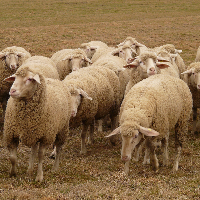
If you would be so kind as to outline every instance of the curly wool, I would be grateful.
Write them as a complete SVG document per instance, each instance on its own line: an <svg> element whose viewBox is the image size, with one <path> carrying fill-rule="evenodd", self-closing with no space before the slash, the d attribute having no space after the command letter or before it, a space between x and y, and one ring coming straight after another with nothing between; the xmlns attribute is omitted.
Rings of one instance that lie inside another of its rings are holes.
<svg viewBox="0 0 200 200"><path fill-rule="evenodd" d="M71 115L70 104L71 106L70 98L70 94L66 87L58 80L49 79L45 79L43 75L39 74L41 84L38 84L38 87L32 99L24 100L16 100L11 97L9 98L7 107L6 112L4 130L4 140L8 149L12 146L15 139L19 137L25 145L29 147L36 145L37 142L42 142L46 145L52 144L57 138L57 142L63 144L67 135L69 127L69 120ZM24 76L27 74L28 68L18 69L17 74ZM31 72L35 73L33 69Z"/></svg>
<svg viewBox="0 0 200 200"><path fill-rule="evenodd" d="M176 126L180 140L183 141L183 137L187 132L187 128L188 122L192 108L192 97L189 89L186 83L180 79L165 75L159 75L152 76L134 85L124 99L122 105L120 109L120 124L122 128L125 123L135 124L143 126L147 128L152 128L160 133L159 137L163 137L172 129ZM120 134L127 134L122 132ZM128 134L130 134L130 130Z"/></svg>
<svg viewBox="0 0 200 200"><path fill-rule="evenodd" d="M73 87L80 88L86 92L92 99L92 101L87 99L83 98L79 106L77 114L71 121L92 121L95 119L100 119L104 117L108 114L114 115L114 114L118 113L120 105L119 99L120 97L120 89L119 80L115 73L111 70L107 68L103 67L94 66L90 66L86 68L82 68L78 71L73 72L66 77L63 81L66 86L70 86L70 91L73 91ZM80 124L76 124L76 126L78 125Z"/></svg>

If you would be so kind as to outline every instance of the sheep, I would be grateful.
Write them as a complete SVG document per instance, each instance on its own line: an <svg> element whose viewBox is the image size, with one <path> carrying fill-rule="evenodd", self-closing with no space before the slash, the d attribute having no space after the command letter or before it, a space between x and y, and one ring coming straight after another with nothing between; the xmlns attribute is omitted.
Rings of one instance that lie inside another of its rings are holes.
<svg viewBox="0 0 200 200"><path fill-rule="evenodd" d="M95 118L97 120L102 118L109 114L111 118L111 127L113 131L116 126L116 119L119 111L120 103L120 86L119 79L115 73L110 69L106 67L101 66L90 66L86 68L82 68L78 71L73 72L68 75L63 81L65 85L66 85L70 88L70 92L72 96L77 95L77 93L74 89L74 87L79 88L83 90L88 94L92 101L88 101L87 99L83 99L80 97L77 101L77 97L75 96L75 100L73 100L74 104L72 105L72 109L73 117L70 121L70 125L71 127L75 126L79 126L82 121L83 125L81 136L81 149L80 153L84 154L87 152L85 143L86 133L89 126L90 126L90 136L89 138L91 143L93 141L94 123Z"/></svg>
<svg viewBox="0 0 200 200"><path fill-rule="evenodd" d="M128 45L129 46L136 51L137 55L139 55L143 52L147 50L149 50L147 49L149 48L144 45L138 42L137 41L135 38L128 36L130 37L128 37L121 43L117 45L119 47L124 45Z"/></svg>
<svg viewBox="0 0 200 200"><path fill-rule="evenodd" d="M179 78L179 72L177 67L173 61L172 62L168 62L170 61L170 55L166 51L161 53L162 56L165 55L165 57L161 57L157 55L154 51L149 49L150 50L145 51L138 56L133 62L124 66L126 68L131 68L131 72L130 79L126 87L125 96L132 87L134 85L140 81L144 79L149 77L149 76L162 73L162 74L166 74L171 75L175 77Z"/></svg>
<svg viewBox="0 0 200 200"><path fill-rule="evenodd" d="M194 62L190 64L185 72L182 73L185 74L186 82L188 85L192 94L193 100L193 127L192 132L193 134L198 132L197 129L197 108L200 108L200 74L200 62Z"/></svg>
<svg viewBox="0 0 200 200"><path fill-rule="evenodd" d="M91 59L98 48L108 48L108 45L106 43L99 41L91 41L87 43L82 43L80 48L84 50L88 58Z"/></svg>
<svg viewBox="0 0 200 200"><path fill-rule="evenodd" d="M200 62L200 45L197 50L196 59L195 57L195 62Z"/></svg>
<svg viewBox="0 0 200 200"><path fill-rule="evenodd" d="M75 71L83 67L86 67L93 62L89 59L83 49L65 49L58 51L52 55L51 60L55 63L57 70L59 74L60 80L63 80L67 75L73 71Z"/></svg>
<svg viewBox="0 0 200 200"><path fill-rule="evenodd" d="M34 159L35 159L37 150L39 159L37 175L35 180L41 182L43 179L43 172L42 165L44 157L44 153L47 146L52 144L56 145L56 157L53 170L57 171L59 166L59 160L61 148L67 136L69 129L69 122L71 115L71 95L67 87L59 80L47 78L36 68L32 68L24 64L17 70L15 74L7 78L6 81L14 82L9 92L10 96L8 102L5 116L4 133L4 142L10 153L10 159L12 167L11 166L10 176L16 176L17 152L17 148L20 140L25 145L31 148L31 154L29 162L29 166L27 172L31 175L33 171Z"/></svg>
<svg viewBox="0 0 200 200"><path fill-rule="evenodd" d="M0 60L1 58L0 67L0 75L1 73L0 80L0 101L2 105L3 110L2 115L2 119L4 119L7 101L9 97L9 92L11 85L10 83L4 81L5 78L12 75L17 69L18 67L24 63L24 61L30 57L31 57L31 54L27 51L24 48L15 46L11 46L4 49L0 52Z"/></svg>
<svg viewBox="0 0 200 200"><path fill-rule="evenodd" d="M128 94L125 97L121 105L119 119L121 125L106 137L109 137L121 133L122 141L121 159L125 162L125 173L128 174L129 170L129 165L132 151L145 139L146 141L146 146L150 155L151 164L156 171L158 170L159 166L158 160L155 154L155 145L154 141L160 140L162 142L163 154L163 164L168 165L168 150L167 152L169 131L175 128L175 151L176 153L173 168L173 172L177 171L180 157L181 150L184 140L184 135L187 134L188 127L188 123L192 109L192 95L187 85L183 80L167 75L157 74L141 81L132 87Z"/></svg>
<svg viewBox="0 0 200 200"><path fill-rule="evenodd" d="M182 50L177 50L173 44L166 44L158 47L156 47L153 49L154 51L159 53L159 52L164 50L165 51L166 51L171 54L175 54L172 56L174 56L174 60L176 64L178 67L179 71L179 75L182 80L184 79L184 76L182 74L186 69L185 63L184 62L181 56L180 57L180 52L181 54Z"/></svg>
<svg viewBox="0 0 200 200"><path fill-rule="evenodd" d="M124 59L125 60L127 61L125 62L130 62L128 61L133 59L134 56L135 58L137 54L135 50L129 45L125 44L126 45L120 46L114 50L112 51L111 55L117 56Z"/></svg>

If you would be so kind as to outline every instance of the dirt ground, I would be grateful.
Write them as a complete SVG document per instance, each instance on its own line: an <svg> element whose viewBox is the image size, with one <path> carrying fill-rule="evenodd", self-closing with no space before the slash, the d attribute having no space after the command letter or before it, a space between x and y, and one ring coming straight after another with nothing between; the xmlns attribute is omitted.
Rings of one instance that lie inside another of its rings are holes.
<svg viewBox="0 0 200 200"><path fill-rule="evenodd" d="M153 47L169 43L174 44L176 48L184 50L181 55L186 65L194 61L197 49L200 45L200 19L198 1L192 0L189 8L186 0L174 2L168 1L159 6L158 1L125 1L126 7L119 1L106 1L107 7L103 2L91 0L85 1L57 1L53 0L33 3L23 0L25 7L23 8L20 1L15 1L16 9L21 5L21 10L11 9L14 1L8 0L7 4L0 0L2 17L0 17L0 50L12 45L22 46L33 55L41 55L50 57L55 51L65 48L79 48L81 43L88 42L92 40L101 40L110 46L114 46L120 43L128 36L136 37L137 41L149 47ZM64 146L59 171L55 174L51 170L54 160L48 158L52 150L52 145L46 150L44 165L44 181L40 183L34 181L37 169L37 162L35 166L35 174L31 178L26 173L30 150L21 143L18 150L18 173L16 177L9 178L10 163L8 151L4 146L1 133L0 144L0 199L21 199L40 200L89 199L136 199L140 200L157 199L200 199L200 135L191 135L192 120L190 120L188 133L183 148L179 169L177 173L172 173L172 168L174 157L174 134L171 134L169 146L170 162L168 167L162 166L161 151L157 152L160 163L160 170L156 173L152 170L150 165L142 165L142 156L139 162L131 161L129 177L124 174L124 164L120 158L121 142L119 137L117 144L113 147L105 136L110 133L110 128L105 126L103 133L97 133L95 128L94 144L87 146L88 153L84 156L80 155L80 137L81 127L70 130L70 135ZM60 4L65 8L74 9L74 14L68 16L64 9L59 12L55 5ZM29 8L25 15L21 14ZM40 13L40 7L45 10ZM83 4L79 6L78 2Z"/></svg>

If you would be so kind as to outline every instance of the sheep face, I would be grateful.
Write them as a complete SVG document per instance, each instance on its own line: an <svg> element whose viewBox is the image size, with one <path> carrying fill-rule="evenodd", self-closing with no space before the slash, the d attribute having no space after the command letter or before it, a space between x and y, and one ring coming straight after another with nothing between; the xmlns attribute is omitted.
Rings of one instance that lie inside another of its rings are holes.
<svg viewBox="0 0 200 200"><path fill-rule="evenodd" d="M19 60L18 55L17 55L13 53L8 53L10 54L6 54L5 59L6 64L9 68L10 67L11 70L16 70L18 67L18 62Z"/></svg>
<svg viewBox="0 0 200 200"><path fill-rule="evenodd" d="M13 84L10 89L9 95L13 98L18 99L27 99L32 98L37 88L37 84L40 84L40 79L38 74L35 75L31 72L27 72L26 76L18 75L15 74L10 77L6 78L5 80L9 82L13 82Z"/></svg>

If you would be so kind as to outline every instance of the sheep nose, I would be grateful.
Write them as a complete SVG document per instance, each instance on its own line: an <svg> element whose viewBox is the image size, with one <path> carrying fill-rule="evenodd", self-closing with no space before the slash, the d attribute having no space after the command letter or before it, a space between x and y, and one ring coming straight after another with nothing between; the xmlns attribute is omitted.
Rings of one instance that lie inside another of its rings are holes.
<svg viewBox="0 0 200 200"><path fill-rule="evenodd" d="M133 58L129 58L127 61L127 64L131 64L129 63L133 62L134 59Z"/></svg>
<svg viewBox="0 0 200 200"><path fill-rule="evenodd" d="M17 69L16 68L16 66L14 65L10 65L10 68L13 70Z"/></svg>
<svg viewBox="0 0 200 200"><path fill-rule="evenodd" d="M151 72L155 72L155 68L153 67L149 69Z"/></svg>
<svg viewBox="0 0 200 200"><path fill-rule="evenodd" d="M15 89L11 89L10 91L10 95L14 94L16 91Z"/></svg>
<svg viewBox="0 0 200 200"><path fill-rule="evenodd" d="M128 156L122 156L122 160L124 161L128 161L129 160Z"/></svg>

